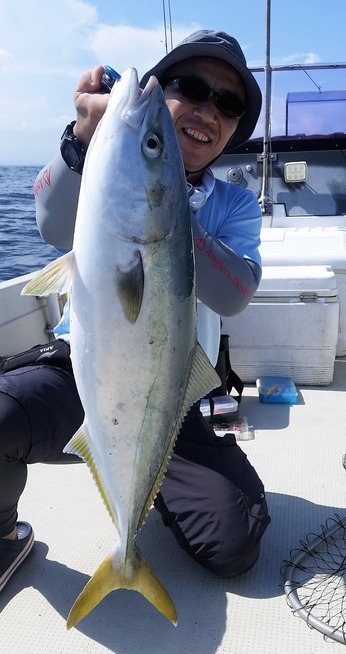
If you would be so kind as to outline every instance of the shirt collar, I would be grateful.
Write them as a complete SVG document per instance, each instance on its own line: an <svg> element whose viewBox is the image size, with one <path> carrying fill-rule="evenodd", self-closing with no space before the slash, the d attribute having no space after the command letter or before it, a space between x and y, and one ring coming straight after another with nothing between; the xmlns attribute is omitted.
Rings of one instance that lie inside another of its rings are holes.
<svg viewBox="0 0 346 654"><path fill-rule="evenodd" d="M204 206L214 189L215 185L215 178L213 173L211 169L208 168L204 171L200 185L192 186L188 184L189 198L189 204L191 209L195 210L199 209Z"/></svg>

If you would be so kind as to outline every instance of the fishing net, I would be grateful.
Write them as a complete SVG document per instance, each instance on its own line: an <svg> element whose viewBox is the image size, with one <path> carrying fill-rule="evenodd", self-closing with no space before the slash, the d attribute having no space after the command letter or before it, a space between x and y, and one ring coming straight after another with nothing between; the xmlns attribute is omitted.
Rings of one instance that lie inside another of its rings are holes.
<svg viewBox="0 0 346 654"><path fill-rule="evenodd" d="M301 547L290 552L291 560L286 561L282 571L284 578L284 588L289 606L293 609L294 613L306 621L309 627L314 628L322 633L326 640L330 639L346 645L346 517L342 518L336 516L327 520L326 524L321 526L321 531L319 535L311 533L306 536L306 541L300 541Z"/></svg>

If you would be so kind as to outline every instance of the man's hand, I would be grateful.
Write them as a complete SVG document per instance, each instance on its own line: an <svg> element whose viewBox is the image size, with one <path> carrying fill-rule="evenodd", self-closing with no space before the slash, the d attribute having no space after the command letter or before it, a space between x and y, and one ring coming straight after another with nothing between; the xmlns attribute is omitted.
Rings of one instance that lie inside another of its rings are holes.
<svg viewBox="0 0 346 654"><path fill-rule="evenodd" d="M81 77L75 92L75 105L77 113L76 122L73 131L75 136L86 146L88 146L98 123L105 112L109 99L109 94L101 91L100 81L101 77L104 72L104 67L100 65L84 72Z"/></svg>

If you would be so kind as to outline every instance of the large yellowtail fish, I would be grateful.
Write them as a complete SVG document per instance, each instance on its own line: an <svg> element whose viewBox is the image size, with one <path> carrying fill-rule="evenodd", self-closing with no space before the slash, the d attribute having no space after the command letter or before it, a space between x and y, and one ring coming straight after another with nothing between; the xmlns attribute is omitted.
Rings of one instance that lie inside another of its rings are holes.
<svg viewBox="0 0 346 654"><path fill-rule="evenodd" d="M193 252L185 174L174 127L160 86L153 76L140 94L136 69L128 69L112 91L107 109L89 146L83 173L75 229L73 250L42 270L24 289L25 294L69 293L71 316L71 355L76 382L85 414L84 423L68 444L64 451L76 453L87 462L118 532L117 544L86 585L71 609L67 622L68 629L90 612L105 595L117 588L135 589L141 593L175 625L177 621L175 608L167 592L136 546L136 537L158 491L183 420L191 405L221 382L197 341L196 332L196 305Z"/></svg>

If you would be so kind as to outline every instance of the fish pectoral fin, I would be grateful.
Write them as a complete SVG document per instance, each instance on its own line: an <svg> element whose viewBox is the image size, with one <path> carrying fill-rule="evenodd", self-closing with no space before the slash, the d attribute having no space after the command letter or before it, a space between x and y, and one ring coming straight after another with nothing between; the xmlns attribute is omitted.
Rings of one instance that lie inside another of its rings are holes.
<svg viewBox="0 0 346 654"><path fill-rule="evenodd" d="M116 277L116 285L117 293L123 309L125 317L131 324L135 323L139 315L141 308L143 299L144 287L144 272L142 258L139 251L135 265L126 271L122 271L119 267L117 270Z"/></svg>
<svg viewBox="0 0 346 654"><path fill-rule="evenodd" d="M52 293L58 293L61 295L67 292L71 286L72 273L74 264L74 256L73 251L71 251L47 265L32 278L24 287L21 292L21 295L34 295L39 296L48 295Z"/></svg>
<svg viewBox="0 0 346 654"><path fill-rule="evenodd" d="M71 628L83 618L108 594L112 591L121 588L135 590L140 593L158 610L175 625L177 624L177 617L175 608L170 597L151 567L136 547L130 561L126 560L126 567L120 566L116 570L110 555L104 560L77 598L67 618L67 629Z"/></svg>
<svg viewBox="0 0 346 654"><path fill-rule="evenodd" d="M87 424L84 422L71 439L66 445L63 451L64 453L75 454L84 460L87 464L89 468L107 509L118 531L119 531L118 524L118 520L109 500L101 478L88 443L89 441Z"/></svg>

